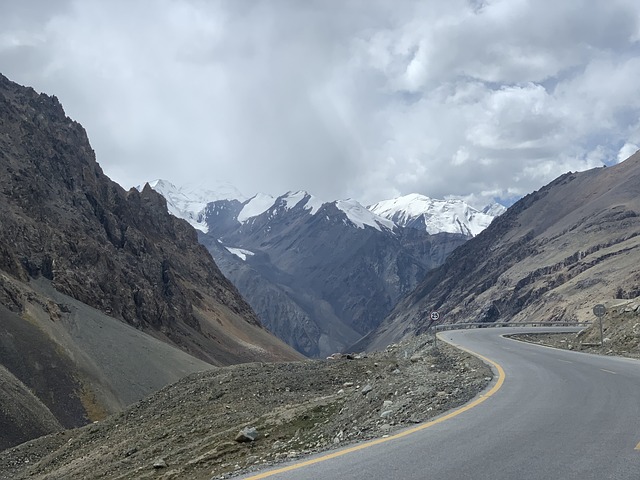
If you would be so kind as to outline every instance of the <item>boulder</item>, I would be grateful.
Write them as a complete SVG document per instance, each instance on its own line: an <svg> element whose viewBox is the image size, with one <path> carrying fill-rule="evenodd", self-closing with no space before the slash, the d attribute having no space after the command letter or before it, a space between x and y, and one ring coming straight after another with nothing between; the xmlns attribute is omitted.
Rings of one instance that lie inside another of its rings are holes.
<svg viewBox="0 0 640 480"><path fill-rule="evenodd" d="M259 437L259 433L255 427L245 427L239 432L235 438L235 441L239 443L253 442Z"/></svg>

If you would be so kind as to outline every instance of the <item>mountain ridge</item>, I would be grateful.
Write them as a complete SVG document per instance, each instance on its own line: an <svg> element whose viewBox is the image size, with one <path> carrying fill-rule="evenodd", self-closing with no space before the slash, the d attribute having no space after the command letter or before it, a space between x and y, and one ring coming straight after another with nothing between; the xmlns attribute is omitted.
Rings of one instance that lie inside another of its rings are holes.
<svg viewBox="0 0 640 480"><path fill-rule="evenodd" d="M589 321L593 319L592 308L596 303L612 304L619 298L632 298L640 293L640 269L636 266L640 257L640 201L637 196L640 186L640 151L619 164L576 173L569 172L518 201L479 235L456 250L443 265L431 272L412 294L403 300L376 331L356 345L363 348L374 348L429 328L428 312L438 310L444 323L470 322L521 321L534 318L544 321Z"/></svg>
<svg viewBox="0 0 640 480"><path fill-rule="evenodd" d="M441 200L433 199L416 193L376 203L368 207L369 210L392 221L399 226L407 226L413 228L424 228L431 234L446 232L451 233L461 233L468 236L475 236L487 227L495 217L504 212L497 203L487 207L481 211L475 209L459 199ZM493 215L486 212L493 212Z"/></svg>
<svg viewBox="0 0 640 480"><path fill-rule="evenodd" d="M496 202L478 210L459 199L437 200L415 193L365 206L354 199L345 199L330 201L321 200L305 191L289 191L277 197L260 192L248 199L233 187L228 187L227 191L209 190L209 201L206 191L191 191L195 199L190 200L184 187L178 187L166 180L155 180L147 183L167 199L171 214L187 220L198 218L193 226L206 233L207 226L202 221L207 204L220 200L239 201L243 207L237 219L242 223L265 212L279 202L284 202L287 208L292 208L303 202L314 216L325 203L333 203L347 215L348 220L361 228L366 224L375 228L385 227L392 230L397 226L401 227L424 228L431 234L443 233L459 233L469 236L474 236L488 226L492 219L503 213L507 209ZM421 221L425 224L419 227Z"/></svg>

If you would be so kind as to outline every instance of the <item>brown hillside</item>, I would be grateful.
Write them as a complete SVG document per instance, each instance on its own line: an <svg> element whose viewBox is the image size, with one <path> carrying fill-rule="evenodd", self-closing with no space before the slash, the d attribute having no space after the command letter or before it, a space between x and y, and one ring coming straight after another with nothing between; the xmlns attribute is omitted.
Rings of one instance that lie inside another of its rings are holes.
<svg viewBox="0 0 640 480"><path fill-rule="evenodd" d="M640 195L640 152L623 162L613 167L603 167L579 173L567 173L541 189L521 199L478 236L460 247L407 298L403 301L385 321L379 330L362 341L360 347L377 348L403 337L430 327L429 312L436 310L441 314L440 322L549 321L593 321L592 307L597 303L611 302L618 298L632 298L640 293Z"/></svg>

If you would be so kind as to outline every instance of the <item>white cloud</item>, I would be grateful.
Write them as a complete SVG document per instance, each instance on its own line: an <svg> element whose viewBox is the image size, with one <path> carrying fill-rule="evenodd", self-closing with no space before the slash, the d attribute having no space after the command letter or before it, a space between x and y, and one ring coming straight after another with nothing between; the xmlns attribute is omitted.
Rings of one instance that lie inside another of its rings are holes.
<svg viewBox="0 0 640 480"><path fill-rule="evenodd" d="M639 5L634 1L591 2L586 0L500 0L489 2L404 0L396 2L266 1L113 1L81 0L58 2L30 1L12 3L0 19L0 64L9 78L59 96L69 115L85 125L104 171L126 187L161 176L180 184L202 178L233 183L246 194L306 189L323 198L356 198L366 203L416 191L434 197L457 195L482 203L493 198L511 199L538 188L563 172L614 163L640 143L640 84Z"/></svg>
<svg viewBox="0 0 640 480"><path fill-rule="evenodd" d="M618 163L623 161L638 151L640 148L637 144L626 142L619 151L617 157L617 161Z"/></svg>

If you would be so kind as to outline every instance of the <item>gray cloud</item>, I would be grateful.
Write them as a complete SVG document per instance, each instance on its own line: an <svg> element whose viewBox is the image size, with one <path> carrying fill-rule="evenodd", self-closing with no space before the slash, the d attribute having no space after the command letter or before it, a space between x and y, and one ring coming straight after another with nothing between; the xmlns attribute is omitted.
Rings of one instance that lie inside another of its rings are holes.
<svg viewBox="0 0 640 480"><path fill-rule="evenodd" d="M509 200L536 189L567 170L580 170L623 159L640 143L640 8L634 0L609 2L529 0L513 1L308 1L114 1L80 0L53 2L31 0L27 2L4 2L0 28L0 71L15 80L59 97L68 114L85 125L104 171L125 187L160 177L179 183L229 181L247 194L303 189L327 199L352 197L366 203L415 191L435 197L457 195L481 204L494 198Z"/></svg>

